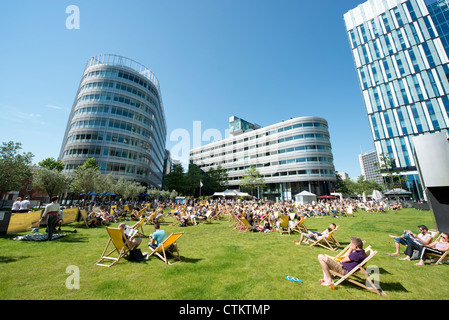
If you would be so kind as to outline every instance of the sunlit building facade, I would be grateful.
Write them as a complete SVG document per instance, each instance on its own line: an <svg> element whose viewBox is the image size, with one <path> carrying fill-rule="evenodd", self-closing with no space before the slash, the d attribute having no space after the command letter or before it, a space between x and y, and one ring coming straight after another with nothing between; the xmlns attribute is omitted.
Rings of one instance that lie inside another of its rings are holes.
<svg viewBox="0 0 449 320"><path fill-rule="evenodd" d="M73 105L68 121L60 153L60 157L65 165L64 171L70 174L90 157L96 159L102 173L112 173L116 177L139 182L149 187L161 188L166 154L165 146L167 133L167 127L159 83L156 77L151 70L139 63L124 57L106 54L92 57L87 63Z"/></svg>
<svg viewBox="0 0 449 320"><path fill-rule="evenodd" d="M412 191L415 199L422 198L422 188L413 154L413 136L448 130L449 122L448 114L449 108L449 61L447 51L449 47L449 13L447 0L434 1L412 0L370 0L345 13L344 19L365 105L377 155L388 154L395 159L397 171L402 171L408 180L403 187Z"/></svg>
<svg viewBox="0 0 449 320"><path fill-rule="evenodd" d="M231 189L240 189L240 184L242 177L250 166L254 166L263 177L267 187L256 192L255 196L272 200L292 200L297 193L305 190L320 195L328 195L335 190L336 176L327 120L319 117L299 117L265 127L254 125L242 119L230 117L230 137L195 149L190 151L190 163L195 164L206 172L213 168L220 166L226 170L229 178L228 183ZM240 120L240 124L235 123Z"/></svg>

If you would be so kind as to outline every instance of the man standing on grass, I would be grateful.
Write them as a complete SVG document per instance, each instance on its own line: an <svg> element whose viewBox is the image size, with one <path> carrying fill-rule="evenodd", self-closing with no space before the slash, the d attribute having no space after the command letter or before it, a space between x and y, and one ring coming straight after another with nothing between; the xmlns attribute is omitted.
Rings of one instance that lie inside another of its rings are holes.
<svg viewBox="0 0 449 320"><path fill-rule="evenodd" d="M47 218L47 227L46 231L48 235L48 241L51 241L53 235L56 230L56 225L58 221L60 212L60 206L57 202L58 198L57 196L51 198L51 203L47 204L43 213L41 219Z"/></svg>

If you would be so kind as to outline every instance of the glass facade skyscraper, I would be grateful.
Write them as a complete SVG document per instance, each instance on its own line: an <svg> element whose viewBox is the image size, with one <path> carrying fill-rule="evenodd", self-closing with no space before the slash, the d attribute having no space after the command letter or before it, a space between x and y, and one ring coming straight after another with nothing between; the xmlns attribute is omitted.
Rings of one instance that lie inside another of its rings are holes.
<svg viewBox="0 0 449 320"><path fill-rule="evenodd" d="M448 130L449 124L448 114L449 110L449 61L448 57L449 41L449 0L430 1L416 0L370 0L345 13L344 18L356 68L377 154L388 154L394 158L398 169L404 172L408 179L405 187L412 191L415 199L423 198L422 189L413 154L413 136Z"/></svg>
<svg viewBox="0 0 449 320"><path fill-rule="evenodd" d="M111 173L117 178L123 177L128 180L139 182L146 186L160 188L162 183L166 153L165 147L167 128L159 83L152 71L139 63L127 58L115 55L106 54L92 57L87 63L68 121L66 130L59 157L65 165L64 171L70 174L88 159L94 157L97 161L101 172L106 174Z"/></svg>

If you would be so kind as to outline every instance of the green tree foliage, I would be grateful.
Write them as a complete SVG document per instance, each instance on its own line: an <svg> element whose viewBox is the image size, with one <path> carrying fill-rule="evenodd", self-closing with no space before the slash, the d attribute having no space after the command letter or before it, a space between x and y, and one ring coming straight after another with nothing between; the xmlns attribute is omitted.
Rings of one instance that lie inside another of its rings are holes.
<svg viewBox="0 0 449 320"><path fill-rule="evenodd" d="M64 169L64 165L61 159L55 160L54 158L50 157L39 162L38 164L40 168L45 168L51 170L55 169L60 172Z"/></svg>
<svg viewBox="0 0 449 320"><path fill-rule="evenodd" d="M249 169L245 170L245 172L240 183L240 186L246 189L250 189L251 195L255 195L253 193L255 189L260 188L265 188L265 183L263 177L255 167L251 165Z"/></svg>
<svg viewBox="0 0 449 320"><path fill-rule="evenodd" d="M20 153L22 143L10 141L8 142L3 142L0 148L0 195L13 190L17 190L21 189L23 182L31 176L30 166L32 165L32 159L34 156L31 152L25 153L26 152Z"/></svg>
<svg viewBox="0 0 449 320"><path fill-rule="evenodd" d="M403 184L408 180L403 174L403 171L396 167L396 162L394 158L388 154L381 154L379 157L379 162L375 163L376 168L377 172L383 176L384 180L384 184L386 188L393 191L395 197L399 202L397 195L395 191L396 188L401 188Z"/></svg>
<svg viewBox="0 0 449 320"><path fill-rule="evenodd" d="M227 189L228 187L228 174L226 170L220 165L216 168L211 168L206 174L203 191L210 193L217 192L221 192Z"/></svg>
<svg viewBox="0 0 449 320"><path fill-rule="evenodd" d="M164 184L166 189L171 190L178 190L179 192L184 193L185 187L185 182L184 169L182 165L178 164L174 164L169 174L167 174L164 178Z"/></svg>
<svg viewBox="0 0 449 320"><path fill-rule="evenodd" d="M45 167L39 167L34 171L33 176L33 187L37 187L41 190L47 193L50 199L54 196L60 195L66 191L68 187L68 179L65 174L59 171L57 168L49 169Z"/></svg>
<svg viewBox="0 0 449 320"><path fill-rule="evenodd" d="M70 188L75 192L84 193L87 195L87 193L96 191L98 185L101 178L101 174L98 166L94 158L90 158L82 165L78 166L75 170L75 174L70 184Z"/></svg>
<svg viewBox="0 0 449 320"><path fill-rule="evenodd" d="M187 174L186 172L185 179L186 192L188 195L195 196L199 196L200 182L205 180L205 175L204 173L197 165L193 164L189 164Z"/></svg>

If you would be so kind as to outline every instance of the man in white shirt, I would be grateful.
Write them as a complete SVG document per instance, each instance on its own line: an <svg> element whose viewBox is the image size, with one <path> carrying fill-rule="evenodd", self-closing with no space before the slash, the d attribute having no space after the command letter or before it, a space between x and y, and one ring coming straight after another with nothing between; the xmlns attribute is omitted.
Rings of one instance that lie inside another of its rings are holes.
<svg viewBox="0 0 449 320"><path fill-rule="evenodd" d="M48 241L51 241L52 239L53 234L56 230L56 225L58 221L60 213L60 206L57 202L58 198L56 196L51 198L51 203L47 204L43 212L41 219L47 218L47 227L46 231L48 235Z"/></svg>
<svg viewBox="0 0 449 320"><path fill-rule="evenodd" d="M25 199L20 202L20 211L18 212L25 213L30 211L30 205L29 196L26 196Z"/></svg>
<svg viewBox="0 0 449 320"><path fill-rule="evenodd" d="M395 256L400 254L400 245L408 246L410 243L415 242L419 245L428 245L432 239L432 235L428 232L428 228L424 225L419 225L418 227L420 232L417 236L408 230L404 230L404 234L397 236L390 235L388 236L394 240L396 251L388 256Z"/></svg>

